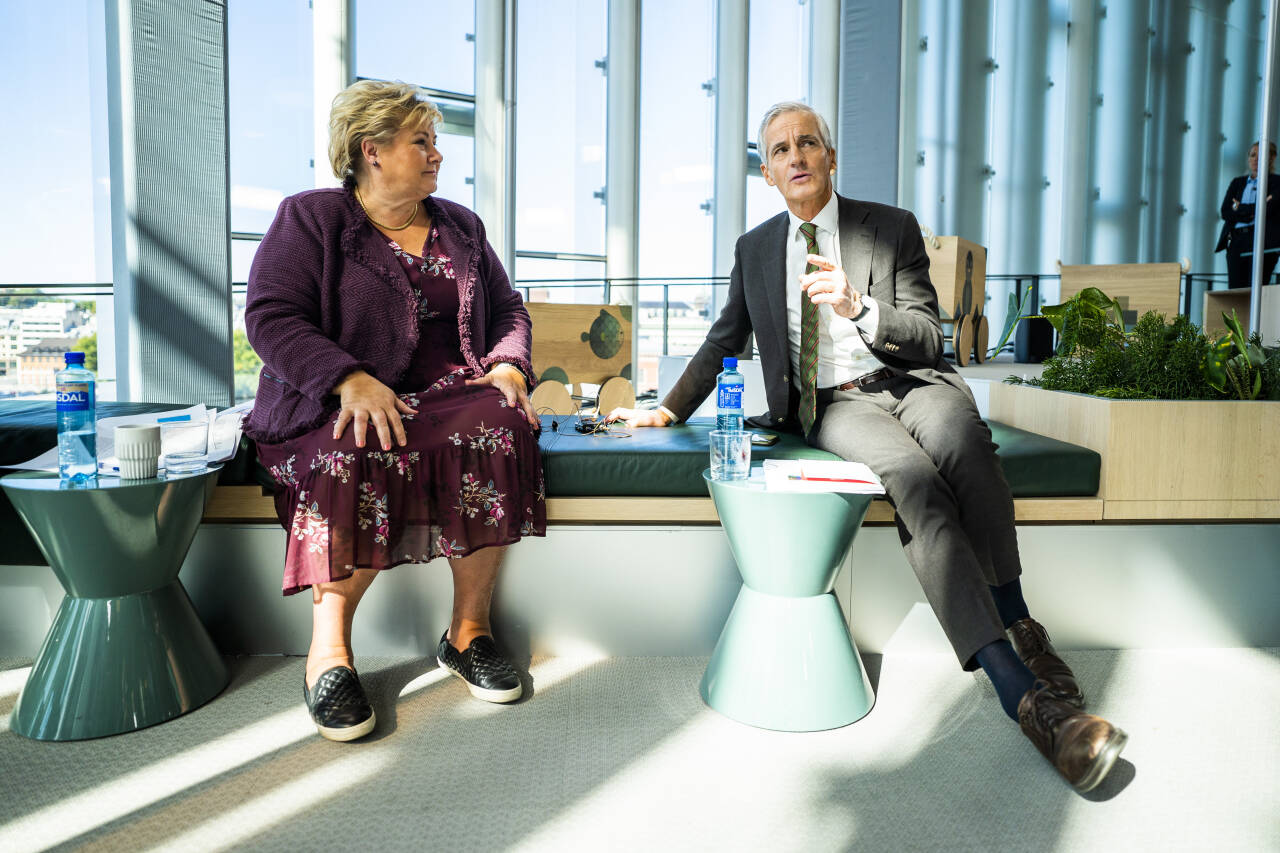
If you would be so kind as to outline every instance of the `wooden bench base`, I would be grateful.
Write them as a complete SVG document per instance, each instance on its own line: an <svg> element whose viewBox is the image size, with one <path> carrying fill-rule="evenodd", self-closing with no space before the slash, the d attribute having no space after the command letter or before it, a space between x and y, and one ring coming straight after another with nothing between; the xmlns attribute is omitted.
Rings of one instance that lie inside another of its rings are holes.
<svg viewBox="0 0 1280 853"><path fill-rule="evenodd" d="M718 524L719 520L710 497L564 497L547 499L548 522L554 524ZM273 499L258 486L219 486L204 514L204 523L277 523ZM1075 524L1101 521L1105 518L1103 500L1092 497L1038 498L1014 499L1015 517L1018 523L1048 523ZM886 525L893 523L893 508L885 500L875 500L864 523Z"/></svg>

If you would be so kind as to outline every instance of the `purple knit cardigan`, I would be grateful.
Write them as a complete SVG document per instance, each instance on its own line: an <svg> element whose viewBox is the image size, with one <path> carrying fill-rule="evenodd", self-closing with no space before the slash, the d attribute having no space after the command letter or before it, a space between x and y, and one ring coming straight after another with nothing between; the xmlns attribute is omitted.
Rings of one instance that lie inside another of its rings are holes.
<svg viewBox="0 0 1280 853"><path fill-rule="evenodd" d="M274 444L301 435L321 425L339 409L339 399L331 390L350 372L361 368L393 388L403 375L418 344L417 304L406 276L387 246L387 238L372 226L348 187L303 192L284 199L254 258L249 277L245 320L249 341L264 363L254 408L244 427L248 437ZM511 362L532 378L530 317L485 236L484 226L474 212L447 200L427 197L426 206L439 232L438 253L451 258L459 289L459 333L463 357L477 376L497 362Z"/></svg>

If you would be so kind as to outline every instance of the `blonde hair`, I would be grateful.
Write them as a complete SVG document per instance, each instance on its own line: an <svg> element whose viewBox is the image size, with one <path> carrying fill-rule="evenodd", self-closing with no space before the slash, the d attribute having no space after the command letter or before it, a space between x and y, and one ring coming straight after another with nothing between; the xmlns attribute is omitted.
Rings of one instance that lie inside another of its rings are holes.
<svg viewBox="0 0 1280 853"><path fill-rule="evenodd" d="M433 126L443 119L435 104L423 97L420 88L401 82L359 80L340 92L333 100L330 118L329 158L335 176L343 181L356 176L363 158L361 145L365 138L382 145L389 144L401 129L408 126Z"/></svg>

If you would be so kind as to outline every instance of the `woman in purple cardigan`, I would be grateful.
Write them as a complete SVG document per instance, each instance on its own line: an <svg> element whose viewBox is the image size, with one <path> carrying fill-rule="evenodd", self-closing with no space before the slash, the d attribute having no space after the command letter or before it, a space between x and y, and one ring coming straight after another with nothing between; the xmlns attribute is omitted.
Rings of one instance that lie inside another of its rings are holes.
<svg viewBox="0 0 1280 853"><path fill-rule="evenodd" d="M545 503L535 415L529 400L531 322L519 294L513 290L473 211L434 197L442 157L435 144L440 112L408 84L359 81L335 97L330 122L330 160L344 187L303 192L284 200L255 257L249 277L246 323L250 341L264 363L255 405L245 428L278 483L276 509L288 536L283 588L286 595L311 588L313 627L303 695L322 737L349 741L371 732L376 721L353 666L350 625L359 600L380 569L448 557L454 580L453 620L439 642L438 662L467 683L472 695L493 702L512 702L522 694L518 674L493 643L488 616L504 547L527 535L545 535Z"/></svg>

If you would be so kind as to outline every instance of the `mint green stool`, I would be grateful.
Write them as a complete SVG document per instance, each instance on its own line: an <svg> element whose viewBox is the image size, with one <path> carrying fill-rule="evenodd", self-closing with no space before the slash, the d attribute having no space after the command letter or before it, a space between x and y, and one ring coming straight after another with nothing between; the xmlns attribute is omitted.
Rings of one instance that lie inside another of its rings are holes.
<svg viewBox="0 0 1280 853"><path fill-rule="evenodd" d="M0 483L67 592L11 716L10 730L33 739L59 741L85 739L125 732L156 724L190 711L215 697L228 683L227 669L177 577L216 482L217 467L198 474L161 479L131 480L100 476L96 488L62 489L56 474L25 472L5 476Z"/></svg>
<svg viewBox="0 0 1280 853"><path fill-rule="evenodd" d="M832 589L841 563L868 510L872 496L836 493L767 492L761 466L754 466L748 480L714 481L707 470L703 473L744 582L700 684L700 695L709 706L732 719L761 728L786 731L817 731L845 726L868 714L875 697Z"/></svg>

